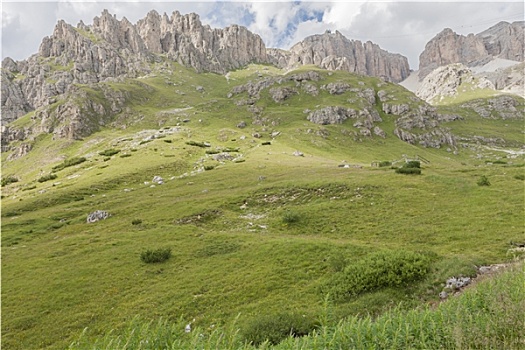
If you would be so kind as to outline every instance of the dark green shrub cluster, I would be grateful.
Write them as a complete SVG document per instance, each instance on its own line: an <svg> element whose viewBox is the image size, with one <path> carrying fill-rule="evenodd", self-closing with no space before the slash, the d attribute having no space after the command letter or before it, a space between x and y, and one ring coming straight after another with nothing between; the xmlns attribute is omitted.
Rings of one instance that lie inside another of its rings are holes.
<svg viewBox="0 0 525 350"><path fill-rule="evenodd" d="M174 142L170 139L164 139L166 140L162 140L167 143L171 143Z"/></svg>
<svg viewBox="0 0 525 350"><path fill-rule="evenodd" d="M139 145L142 145L150 142L154 140L143 140L139 142Z"/></svg>
<svg viewBox="0 0 525 350"><path fill-rule="evenodd" d="M135 219L131 221L132 225L138 225L142 223L142 220L140 219Z"/></svg>
<svg viewBox="0 0 525 350"><path fill-rule="evenodd" d="M262 142L262 145L271 145L271 142L269 141L265 141L267 142Z"/></svg>
<svg viewBox="0 0 525 350"><path fill-rule="evenodd" d="M28 191L36 188L38 186L34 185L30 185L32 186L29 186L25 188L22 189L22 191Z"/></svg>
<svg viewBox="0 0 525 350"><path fill-rule="evenodd" d="M300 215L297 213L292 211L288 211L288 210L284 212L282 216L282 222L287 225L289 225L297 223L300 221Z"/></svg>
<svg viewBox="0 0 525 350"><path fill-rule="evenodd" d="M204 142L199 142L191 140L186 142L187 145L199 147L204 148L212 146L208 143Z"/></svg>
<svg viewBox="0 0 525 350"><path fill-rule="evenodd" d="M490 186L491 184L487 176L484 175L483 174L477 182L478 186Z"/></svg>
<svg viewBox="0 0 525 350"><path fill-rule="evenodd" d="M421 279L428 273L431 260L429 256L421 253L398 251L383 252L375 253L361 260L352 263L346 266L343 271L335 274L322 291L327 293L337 301L345 301L352 297L365 293L388 287L400 287Z"/></svg>
<svg viewBox="0 0 525 350"><path fill-rule="evenodd" d="M9 175L3 178L2 177L1 183L1 187L3 187L12 183L14 183L18 182L18 178Z"/></svg>
<svg viewBox="0 0 525 350"><path fill-rule="evenodd" d="M525 174L517 174L519 175L515 175L514 178L518 180L525 180Z"/></svg>
<svg viewBox="0 0 525 350"><path fill-rule="evenodd" d="M507 164L507 162L502 160L498 160L492 161L488 160L486 161L485 162L485 163L500 164Z"/></svg>
<svg viewBox="0 0 525 350"><path fill-rule="evenodd" d="M384 167L391 166L392 164L392 162L388 161L382 161L378 163L379 168L380 167Z"/></svg>
<svg viewBox="0 0 525 350"><path fill-rule="evenodd" d="M160 249L152 250L147 250L142 252L140 256L141 260L145 263L159 263L163 262L167 260L171 257L171 249L169 248L158 248Z"/></svg>
<svg viewBox="0 0 525 350"><path fill-rule="evenodd" d="M317 329L320 323L311 317L305 315L286 313L279 313L270 315L261 315L247 321L241 331L242 335L246 342L257 346L267 341L271 344L275 345L290 336L297 337L305 336Z"/></svg>
<svg viewBox="0 0 525 350"><path fill-rule="evenodd" d="M213 170L215 167L216 166L210 165L205 165L204 168L205 171Z"/></svg>
<svg viewBox="0 0 525 350"><path fill-rule="evenodd" d="M420 168L420 161L412 160L407 162L406 162L403 167L408 168Z"/></svg>
<svg viewBox="0 0 525 350"><path fill-rule="evenodd" d="M395 172L399 174L409 174L420 175L421 173L421 169L417 168L408 168L400 167L402 168L397 168Z"/></svg>
<svg viewBox="0 0 525 350"><path fill-rule="evenodd" d="M217 154L221 152L220 150L216 150L216 149L213 150L209 149L211 150L206 150L205 153L207 154L214 155L212 154Z"/></svg>
<svg viewBox="0 0 525 350"><path fill-rule="evenodd" d="M119 153L122 150L116 149L107 149L99 153L99 155L103 156L110 157L114 155Z"/></svg>
<svg viewBox="0 0 525 350"><path fill-rule="evenodd" d="M87 159L84 157L72 157L74 158L66 159L65 161L58 165L53 167L52 170L53 172L59 171L67 167L68 167L80 164L86 161Z"/></svg>
<svg viewBox="0 0 525 350"><path fill-rule="evenodd" d="M39 178L37 181L41 183L51 180L53 180L57 178L57 175L52 173L51 174L45 175Z"/></svg>
<svg viewBox="0 0 525 350"><path fill-rule="evenodd" d="M396 169L395 172L401 174L412 174L419 175L421 174L420 163L419 161L408 161L401 167Z"/></svg>
<svg viewBox="0 0 525 350"><path fill-rule="evenodd" d="M120 155L120 158L125 158L133 156L132 155L128 153Z"/></svg>

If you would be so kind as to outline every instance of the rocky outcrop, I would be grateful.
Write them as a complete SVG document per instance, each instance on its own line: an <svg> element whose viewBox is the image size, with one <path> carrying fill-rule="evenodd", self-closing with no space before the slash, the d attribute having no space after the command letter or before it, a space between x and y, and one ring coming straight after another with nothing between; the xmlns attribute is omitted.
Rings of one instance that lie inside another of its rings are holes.
<svg viewBox="0 0 525 350"><path fill-rule="evenodd" d="M482 65L493 58L499 58L522 62L524 59L525 37L525 21L511 23L502 22L478 34L469 34L466 36L458 34L448 28L438 34L426 44L425 49L421 54L419 58L419 76L420 80L436 68L454 63L462 63L468 66Z"/></svg>
<svg viewBox="0 0 525 350"><path fill-rule="evenodd" d="M419 77L421 79L438 67L455 63L461 63L468 64L479 60L489 55L484 45L482 40L473 34L466 36L460 35L456 33L449 28L446 28L427 43L424 50L419 57Z"/></svg>
<svg viewBox="0 0 525 350"><path fill-rule="evenodd" d="M524 60L525 42L525 21L520 21L511 23L505 22L500 22L494 26L476 35L477 37L481 39L489 55L505 59L523 62Z"/></svg>
<svg viewBox="0 0 525 350"><path fill-rule="evenodd" d="M165 14L161 16L155 11L151 11L145 18L137 22L137 31L148 51L157 54L167 54L169 58L187 66L194 67L198 72L207 71L221 73L244 66L251 62L262 63L267 63L266 48L260 36L251 32L243 26L234 25L221 29L212 29L209 25L203 26L199 17L196 13L181 15L177 10L169 17Z"/></svg>
<svg viewBox="0 0 525 350"><path fill-rule="evenodd" d="M196 14L182 15L176 11L170 18L165 14L161 16L153 11L135 25L124 18L120 21L106 10L99 17L95 17L91 26L80 22L76 28L61 19L56 25L52 35L43 39L37 54L21 62L15 62L7 57L2 64L2 126L31 111L56 102L56 96L67 93L73 84L91 84L110 80L144 75L150 73L150 64L160 60L159 54L166 55L173 60L197 70L224 73L229 70L241 67L251 62L267 62L264 44L259 36L250 32L246 28L234 25L223 29L213 29L208 26L203 26Z"/></svg>
<svg viewBox="0 0 525 350"><path fill-rule="evenodd" d="M483 99L475 100L464 103L460 107L472 109L480 116L483 118L498 119L524 119L523 107L519 101L514 97L506 95L502 95L485 100Z"/></svg>
<svg viewBox="0 0 525 350"><path fill-rule="evenodd" d="M410 73L407 57L397 54L393 54L381 49L379 46L369 41L364 44L357 40L350 40L345 37L339 32L332 33L328 31L321 35L315 35L308 37L291 48L289 57L283 53L277 58L272 58L273 62L278 63L282 63L288 58L287 65L279 65L283 67L291 68L303 65L315 65L328 70L343 70L363 75L380 77L386 80L394 82L399 82L405 79Z"/></svg>
<svg viewBox="0 0 525 350"><path fill-rule="evenodd" d="M436 102L441 100L446 97L458 96L460 85L463 92L480 89L495 89L494 84L488 80L482 77L475 77L472 71L466 66L462 64L451 64L436 69L425 77L420 87L415 93L418 97L428 102Z"/></svg>

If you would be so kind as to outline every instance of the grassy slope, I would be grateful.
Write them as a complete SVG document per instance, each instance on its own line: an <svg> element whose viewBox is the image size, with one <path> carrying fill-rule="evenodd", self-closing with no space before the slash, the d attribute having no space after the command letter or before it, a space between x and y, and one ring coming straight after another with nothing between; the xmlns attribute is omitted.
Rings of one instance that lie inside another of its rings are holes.
<svg viewBox="0 0 525 350"><path fill-rule="evenodd" d="M229 83L224 77L211 74L198 75L176 65L174 74L138 79L138 85L112 85L117 89L129 89L134 102L128 105L131 114L115 117L114 127L127 123L125 130L107 128L80 142L53 141L50 137L42 139L30 154L14 162L3 161L3 174L16 174L22 180L3 189L2 214L2 259L3 343L6 348L65 348L86 326L90 339L125 326L136 315L144 319L193 320L203 328L230 322L239 314L241 324L255 315L285 310L312 315L322 314L324 297L319 289L340 266L379 250L409 250L435 253L431 276L410 288L380 290L337 305L335 318L366 312L375 314L402 300L407 308L436 298L444 279L452 275L473 273L473 265L506 260L509 240L522 240L523 181L514 177L523 174L523 157L507 160L507 164L488 164L467 151L454 155L443 150L423 149L402 142L392 135L393 119L384 115L380 126L390 135L385 139L352 138L343 130L354 131L351 121L339 126L318 126L305 121L304 108L345 103L347 97L322 93L317 101L302 93L278 105L263 93L257 105L265 108L263 115L269 119L269 126L253 125L245 106L239 107L225 96L232 87L256 77L256 70L272 76L278 71L257 67L230 73ZM400 159L403 154L423 156L431 161L419 177L397 175L390 169L370 168L371 161ZM205 155L205 149L185 144L188 140L210 142L212 147L237 147L245 162L220 164ZM56 180L40 183L35 180L65 158L74 156L86 156L89 161L60 171ZM166 264L144 265L139 257L143 250L169 246L174 254ZM376 87L379 81L338 72L328 77L319 84L340 80ZM86 214L98 209L109 211L113 215L106 221L86 225ZM97 152L116 147L122 151L107 161ZM165 137L143 144L139 141L160 130ZM151 187L149 183L155 174L164 177L166 185ZM491 187L480 187L475 183L482 174L490 177ZM405 89L389 84L386 88L396 92L404 101ZM282 217L291 212L299 219L287 225ZM362 168L338 168L342 160ZM249 123L245 130L234 127L242 119ZM212 171L196 172L204 165L216 166ZM330 132L327 137L316 136L316 129ZM296 149L305 153L305 157L291 156ZM261 132L263 139L251 138L252 132ZM274 130L282 133L272 140L269 135ZM141 225L131 225L133 219L142 219ZM502 157L504 153L492 153L490 157ZM239 209L246 199L247 209Z"/></svg>

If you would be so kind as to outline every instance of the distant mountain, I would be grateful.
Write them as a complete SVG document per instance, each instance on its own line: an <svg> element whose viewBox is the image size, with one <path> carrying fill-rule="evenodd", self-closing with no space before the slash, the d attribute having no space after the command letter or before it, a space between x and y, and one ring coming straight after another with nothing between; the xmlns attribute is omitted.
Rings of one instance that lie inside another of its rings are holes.
<svg viewBox="0 0 525 350"><path fill-rule="evenodd" d="M312 64L325 69L334 70L342 70L369 76L374 76L381 77L385 80L395 82L399 82L403 80L410 74L410 70L407 58L399 54L393 54L381 49L379 46L369 41L364 44L357 40L350 40L345 37L339 32L332 33L328 31L323 34L310 36L306 38L292 47L289 52L282 53L278 60L273 60L277 65L284 68L293 68L299 66ZM275 50L271 53L275 56Z"/></svg>
<svg viewBox="0 0 525 350"><path fill-rule="evenodd" d="M18 63L7 57L2 63L2 126L35 109L54 103L56 96L69 92L73 84L90 84L103 81L143 76L151 72L151 65L160 62L165 58L194 69L198 72L212 72L220 74L245 66L249 63L266 63L284 67L295 67L299 65L314 64L326 69L345 70L365 75L381 77L388 81L399 82L407 76L409 71L407 59L403 56L386 52L371 42L364 43L349 40L339 33L312 36L292 47L290 51L267 49L261 38L244 27L235 25L220 29L214 29L201 23L198 15L194 13L183 15L176 11L170 17L166 14L160 15L155 11L149 12L146 17L133 24L125 18L119 20L106 10L99 17L95 17L91 26L81 22L75 27L62 20L58 22L52 35L43 39L38 53Z"/></svg>
<svg viewBox="0 0 525 350"><path fill-rule="evenodd" d="M525 37L525 21L511 23L505 22L501 22L490 28L478 34L470 34L466 36L458 34L448 28L439 33L425 45L425 50L420 54L419 73L419 78L422 79L433 70L439 67L455 63L461 63L471 66L479 66L487 63L494 58L498 58L520 62L524 61Z"/></svg>

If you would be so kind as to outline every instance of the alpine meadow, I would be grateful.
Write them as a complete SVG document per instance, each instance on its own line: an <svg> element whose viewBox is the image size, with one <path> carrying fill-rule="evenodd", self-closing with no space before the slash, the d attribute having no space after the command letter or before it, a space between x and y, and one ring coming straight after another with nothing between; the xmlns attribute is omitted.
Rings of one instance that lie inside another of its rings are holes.
<svg viewBox="0 0 525 350"><path fill-rule="evenodd" d="M60 20L51 36L44 38L38 53L21 62L6 58L2 63L2 200L1 204L2 254L2 348L7 349L525 349L524 197L525 165L523 74L523 22L504 23L467 38L445 30L426 46L419 71L411 72L405 57L333 32L310 36L288 50L267 49L259 36L238 25L216 30L202 24L197 14L161 16L154 11L135 24L104 12L89 25L72 26ZM437 50L440 46L464 54L469 40L477 43L468 58Z"/></svg>

